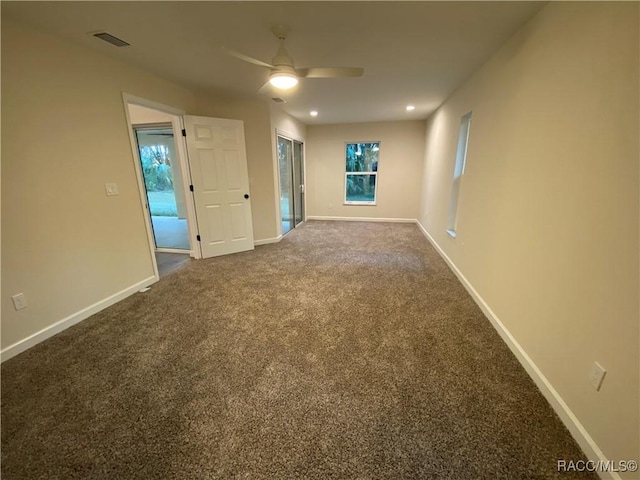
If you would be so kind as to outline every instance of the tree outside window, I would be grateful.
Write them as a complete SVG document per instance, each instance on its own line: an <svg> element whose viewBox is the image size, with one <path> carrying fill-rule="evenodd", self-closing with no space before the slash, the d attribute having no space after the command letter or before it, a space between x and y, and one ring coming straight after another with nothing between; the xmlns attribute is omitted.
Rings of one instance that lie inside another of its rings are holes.
<svg viewBox="0 0 640 480"><path fill-rule="evenodd" d="M345 204L376 204L377 182L380 142L362 142L360 143L346 143L346 152L345 187Z"/></svg>
<svg viewBox="0 0 640 480"><path fill-rule="evenodd" d="M155 145L151 146L140 146L140 154L143 170L146 188L150 192L173 190L173 178L168 146L164 145Z"/></svg>

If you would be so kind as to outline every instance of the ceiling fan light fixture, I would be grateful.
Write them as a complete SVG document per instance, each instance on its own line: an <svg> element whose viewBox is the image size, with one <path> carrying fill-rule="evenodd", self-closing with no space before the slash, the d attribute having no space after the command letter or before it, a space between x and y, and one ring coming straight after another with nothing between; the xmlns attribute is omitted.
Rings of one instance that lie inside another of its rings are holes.
<svg viewBox="0 0 640 480"><path fill-rule="evenodd" d="M297 77L293 74L285 72L278 72L271 75L269 80L270 84L276 88L281 89L288 89L294 87L298 82Z"/></svg>

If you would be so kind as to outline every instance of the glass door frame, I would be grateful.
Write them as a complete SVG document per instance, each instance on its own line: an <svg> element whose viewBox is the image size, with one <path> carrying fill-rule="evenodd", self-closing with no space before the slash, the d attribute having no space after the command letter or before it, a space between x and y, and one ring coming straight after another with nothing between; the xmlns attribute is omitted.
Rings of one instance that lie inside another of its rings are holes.
<svg viewBox="0 0 640 480"><path fill-rule="evenodd" d="M294 214L293 216L294 228L296 227L305 221L306 204L305 185L304 142L293 139L292 164L293 183L294 193ZM296 153L298 145L300 157L296 163ZM296 199L300 200L296 206Z"/></svg>
<svg viewBox="0 0 640 480"><path fill-rule="evenodd" d="M277 199L280 234L285 235L305 221L306 207L306 175L305 152L305 144L304 140L291 135L276 128L275 148L277 175L278 180ZM289 230L283 231L284 220L282 216L281 195L283 182L282 181L282 174L280 166L280 138L290 143L291 156L289 166L290 175L289 182L293 191L291 202L293 211L290 216L291 220L291 224ZM295 171L296 162L294 157L296 148L296 144L300 145L299 151L301 156L299 167L301 171L298 176L301 181L300 185L295 185L296 176Z"/></svg>

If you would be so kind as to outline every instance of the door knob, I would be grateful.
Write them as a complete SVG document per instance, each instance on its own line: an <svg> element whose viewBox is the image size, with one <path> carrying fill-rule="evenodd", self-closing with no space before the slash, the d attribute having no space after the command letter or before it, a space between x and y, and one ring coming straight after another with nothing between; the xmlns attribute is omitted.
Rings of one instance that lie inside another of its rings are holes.
<svg viewBox="0 0 640 480"><path fill-rule="evenodd" d="M247 199L249 199L249 194L244 194L244 198Z"/></svg>

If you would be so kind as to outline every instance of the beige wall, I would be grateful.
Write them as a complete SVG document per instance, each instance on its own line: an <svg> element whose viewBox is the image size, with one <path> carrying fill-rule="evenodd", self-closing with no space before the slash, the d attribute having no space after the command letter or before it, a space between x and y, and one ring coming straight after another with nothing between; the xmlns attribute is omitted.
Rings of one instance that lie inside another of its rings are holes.
<svg viewBox="0 0 640 480"><path fill-rule="evenodd" d="M640 459L639 378L639 144L638 3L599 3L569 2L549 4L507 43L434 114L428 121L426 155L420 222L512 334L610 460ZM457 236L454 240L445 233L460 117L473 110L466 171L461 188ZM594 361L598 361L609 371L600 392L594 391L587 377Z"/></svg>
<svg viewBox="0 0 640 480"><path fill-rule="evenodd" d="M13 23L4 15L2 21L2 343L3 349L83 309L154 275L128 133L122 91L189 111L193 111L194 97L189 91L139 70L86 49ZM26 294L30 306L20 311L14 310L10 297L19 292ZM120 195L111 197L105 196L105 182L116 182Z"/></svg>
<svg viewBox="0 0 640 480"><path fill-rule="evenodd" d="M255 241L271 239L277 237L277 225L273 176L272 145L270 130L271 122L269 104L265 101L239 100L230 100L222 97L209 94L202 94L198 96L194 114L198 115L241 120L244 122L252 213L254 236Z"/></svg>
<svg viewBox="0 0 640 480"><path fill-rule="evenodd" d="M275 131L277 130L282 134L294 139L304 141L306 137L307 129L306 125L284 112L278 104L272 102L270 103L271 123L271 127L272 127L274 147L277 143L275 136Z"/></svg>
<svg viewBox="0 0 640 480"><path fill-rule="evenodd" d="M337 124L307 127L307 204L309 216L384 218L391 219L416 219L418 214L419 196L424 154L424 121L402 121L355 124ZM350 205L344 205L345 171L345 143L361 141L380 141L377 194L377 206Z"/></svg>

